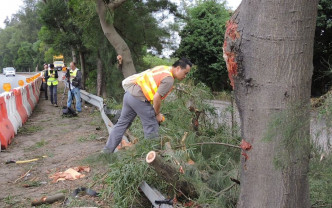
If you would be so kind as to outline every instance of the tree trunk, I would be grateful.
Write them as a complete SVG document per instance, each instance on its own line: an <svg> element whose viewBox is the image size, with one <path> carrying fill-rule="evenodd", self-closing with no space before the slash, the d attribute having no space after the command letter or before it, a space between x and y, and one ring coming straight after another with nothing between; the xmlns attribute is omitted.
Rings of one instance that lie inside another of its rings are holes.
<svg viewBox="0 0 332 208"><path fill-rule="evenodd" d="M239 109L241 124L241 134L243 139L250 144L242 146L244 156L241 160L241 186L238 207L267 207L271 208L290 207L297 207L301 208L310 207L308 181L309 145L309 128L310 114L309 110L310 98L311 80L313 69L313 49L315 25L318 0L291 0L279 1L243 0L241 4L227 24L226 29L224 47L224 56L234 90L236 103Z"/></svg>
<svg viewBox="0 0 332 208"><path fill-rule="evenodd" d="M104 84L103 79L104 81L103 76L104 78L103 72L102 59L101 61L99 50L97 53L97 96L102 96L103 87L102 87Z"/></svg>
<svg viewBox="0 0 332 208"><path fill-rule="evenodd" d="M130 50L127 44L123 39L118 33L112 23L106 21L106 16L107 8L103 0L96 0L97 2L97 11L103 31L105 35L111 44L115 49L118 55L120 55L123 57L122 72L125 78L131 75L136 73ZM109 3L108 7L110 11L114 14L114 10L126 0L121 0L119 1L119 5L112 5L117 3Z"/></svg>
<svg viewBox="0 0 332 208"><path fill-rule="evenodd" d="M72 46L72 61L76 63L77 63L77 59L76 52Z"/></svg>
<svg viewBox="0 0 332 208"><path fill-rule="evenodd" d="M82 89L85 89L86 73L85 64L85 59L84 52L81 52L80 50L79 55L81 64L82 80Z"/></svg>

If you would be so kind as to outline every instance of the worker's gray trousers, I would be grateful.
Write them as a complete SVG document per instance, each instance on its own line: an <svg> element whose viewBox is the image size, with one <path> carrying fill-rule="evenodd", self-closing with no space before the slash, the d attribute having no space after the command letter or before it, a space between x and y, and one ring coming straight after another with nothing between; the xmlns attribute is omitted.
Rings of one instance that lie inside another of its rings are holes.
<svg viewBox="0 0 332 208"><path fill-rule="evenodd" d="M130 93L126 92L123 99L123 105L120 117L117 122L114 126L110 134L107 142L105 148L112 152L113 152L120 143L125 132L137 115L139 116L143 126L144 134L145 138L154 138L158 137L159 125L156 119L155 112L153 106L148 102L141 101L132 96Z"/></svg>

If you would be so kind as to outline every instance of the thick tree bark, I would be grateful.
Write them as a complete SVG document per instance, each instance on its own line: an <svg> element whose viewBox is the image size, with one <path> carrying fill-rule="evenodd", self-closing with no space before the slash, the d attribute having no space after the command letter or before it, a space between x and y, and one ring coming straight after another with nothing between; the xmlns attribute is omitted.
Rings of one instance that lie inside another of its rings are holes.
<svg viewBox="0 0 332 208"><path fill-rule="evenodd" d="M271 208L290 207L296 207L301 208L310 207L308 180L307 176L309 159L309 126L310 114L309 110L310 98L311 80L313 69L313 49L315 25L318 0L291 0L279 1L243 0L240 6L226 25L226 30L224 48L224 55L232 84L234 88L236 102L240 112L242 138L252 146L243 147L241 166L241 186L238 207L267 207Z"/></svg>
<svg viewBox="0 0 332 208"><path fill-rule="evenodd" d="M103 31L105 35L111 44L115 49L117 53L123 57L122 72L125 78L131 75L136 73L130 50L127 44L120 35L119 35L114 26L113 23L107 22L106 17L107 8L108 10L114 13L114 10L122 4L122 3L127 0L123 0L111 1L114 3L109 3L106 8L105 2L102 0L96 0L97 2L97 11Z"/></svg>
<svg viewBox="0 0 332 208"><path fill-rule="evenodd" d="M82 88L85 89L86 75L85 63L85 59L84 52L81 52L80 50L79 55L81 64L82 80Z"/></svg>

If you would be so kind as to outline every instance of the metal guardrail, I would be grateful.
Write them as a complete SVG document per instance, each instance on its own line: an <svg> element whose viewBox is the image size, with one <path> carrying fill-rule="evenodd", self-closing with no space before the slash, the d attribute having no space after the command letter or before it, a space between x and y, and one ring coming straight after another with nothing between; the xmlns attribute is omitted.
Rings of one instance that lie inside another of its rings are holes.
<svg viewBox="0 0 332 208"><path fill-rule="evenodd" d="M98 108L101 114L102 119L103 119L109 133L111 132L112 128L110 125L111 121L110 120L106 114L104 110L104 103L103 98L97 96L89 93L84 90L82 90L80 91L81 95L81 98L87 102L93 105Z"/></svg>
<svg viewBox="0 0 332 208"><path fill-rule="evenodd" d="M110 135L110 133L112 129L111 125L112 123L106 114L106 108L104 104L103 98L99 97L95 95L91 94L84 90L81 90L80 93L81 93L81 97L82 99L98 108L100 112L108 131ZM173 206L164 204L158 205L156 203L156 201L160 200L164 200L165 198L160 192L155 189L151 188L145 181L143 181L140 186L141 190L143 191L154 207L163 208L170 208ZM127 137L123 135L123 140L124 138L127 142L129 141ZM118 149L114 150L117 151L117 150Z"/></svg>

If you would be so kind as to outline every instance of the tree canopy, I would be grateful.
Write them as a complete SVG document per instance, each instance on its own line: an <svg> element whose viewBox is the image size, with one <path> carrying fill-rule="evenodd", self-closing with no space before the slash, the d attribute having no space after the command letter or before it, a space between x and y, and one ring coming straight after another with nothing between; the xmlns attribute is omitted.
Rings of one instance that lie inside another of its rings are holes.
<svg viewBox="0 0 332 208"><path fill-rule="evenodd" d="M187 56L197 67L192 74L195 79L204 83L215 91L230 89L230 85L228 83L228 78L226 65L223 59L223 52L222 48L223 44L225 29L225 24L230 16L230 12L225 8L224 4L221 4L214 0L209 0L207 1L203 1L196 6L188 10L188 16L185 20L186 24L180 34L181 38L181 42L178 50L176 51L175 56L182 57Z"/></svg>

